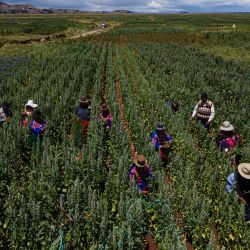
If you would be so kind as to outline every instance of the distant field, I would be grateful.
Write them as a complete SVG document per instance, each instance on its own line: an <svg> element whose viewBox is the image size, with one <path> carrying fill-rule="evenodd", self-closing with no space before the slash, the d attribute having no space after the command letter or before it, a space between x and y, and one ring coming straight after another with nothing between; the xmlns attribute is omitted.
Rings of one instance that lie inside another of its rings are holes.
<svg viewBox="0 0 250 250"><path fill-rule="evenodd" d="M159 250L189 249L200 250L215 250L219 249L238 250L250 249L250 226L244 220L244 206L238 200L236 193L228 195L225 190L226 177L234 170L235 155L241 155L241 162L250 162L250 113L249 107L250 85L250 14L200 14L158 15L128 14L114 15L101 14L93 15L0 15L0 103L5 101L11 104L14 119L0 128L0 249L38 249L135 250L152 249L150 242L156 244ZM47 126L42 144L31 144L29 128L20 126L21 113L28 99L33 99L46 117ZM154 177L149 186L150 194L145 196L129 181L128 172L136 152L144 154L153 171ZM150 144L150 136L158 121L165 122L168 132L174 137L174 144L169 156L167 173L162 165L158 154ZM209 136L204 128L189 118L200 95L205 90L215 105L215 116ZM242 138L242 145L232 149L230 159L216 147L215 138L221 124L228 119ZM91 112L89 132L86 136L75 116L75 109L81 96L87 96L91 101ZM102 102L107 102L114 118L108 137L99 118ZM173 114L165 102L178 99L181 111ZM104 22L109 27L101 29L99 25Z"/></svg>

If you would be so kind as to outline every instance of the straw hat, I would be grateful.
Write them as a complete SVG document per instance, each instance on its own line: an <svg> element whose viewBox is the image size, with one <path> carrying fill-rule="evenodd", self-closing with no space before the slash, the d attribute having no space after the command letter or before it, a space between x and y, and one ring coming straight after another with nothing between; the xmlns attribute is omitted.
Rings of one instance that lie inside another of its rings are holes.
<svg viewBox="0 0 250 250"><path fill-rule="evenodd" d="M25 107L28 106L32 107L33 108L37 108L38 106L38 104L35 104L33 100L29 100L26 104Z"/></svg>
<svg viewBox="0 0 250 250"><path fill-rule="evenodd" d="M233 131L234 129L233 125L230 124L230 122L226 121L225 120L220 128L220 130L225 131Z"/></svg>
<svg viewBox="0 0 250 250"><path fill-rule="evenodd" d="M79 103L84 103L84 104L88 103L88 102L87 98L83 97L79 99Z"/></svg>
<svg viewBox="0 0 250 250"><path fill-rule="evenodd" d="M165 130L165 126L164 123L158 123L156 127L156 130Z"/></svg>
<svg viewBox="0 0 250 250"><path fill-rule="evenodd" d="M238 165L238 170L240 174L243 178L248 179L250 180L250 163L242 163Z"/></svg>
<svg viewBox="0 0 250 250"><path fill-rule="evenodd" d="M141 155L138 155L135 159L134 161L136 166L141 167L143 167L147 164L145 156Z"/></svg>

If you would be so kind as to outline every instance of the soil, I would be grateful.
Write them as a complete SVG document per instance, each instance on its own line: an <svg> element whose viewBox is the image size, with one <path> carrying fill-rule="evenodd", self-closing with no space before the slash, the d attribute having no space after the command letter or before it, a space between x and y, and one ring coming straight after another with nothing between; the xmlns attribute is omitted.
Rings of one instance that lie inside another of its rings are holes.
<svg viewBox="0 0 250 250"><path fill-rule="evenodd" d="M116 91L118 104L121 118L123 126L127 133L129 137L130 142L130 146L131 158L134 159L136 151L135 152L135 147L134 143L132 139L132 134L125 116L124 112L124 108L122 100L121 91L120 81L117 73L115 73L116 85Z"/></svg>
<svg viewBox="0 0 250 250"><path fill-rule="evenodd" d="M153 238L152 234L149 232L148 232L145 237L144 239L145 241L145 245L144 250L159 250L159 249L154 239Z"/></svg>

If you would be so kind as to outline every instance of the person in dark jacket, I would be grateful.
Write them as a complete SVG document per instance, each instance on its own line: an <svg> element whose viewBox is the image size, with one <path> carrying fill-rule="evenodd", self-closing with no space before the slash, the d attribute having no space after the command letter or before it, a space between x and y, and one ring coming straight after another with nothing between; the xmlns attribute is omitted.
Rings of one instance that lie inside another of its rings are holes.
<svg viewBox="0 0 250 250"><path fill-rule="evenodd" d="M220 128L220 131L216 139L216 143L220 150L226 152L227 155L229 155L231 150L238 144L240 143L240 135L235 133L233 125L229 122L225 120Z"/></svg>
<svg viewBox="0 0 250 250"><path fill-rule="evenodd" d="M6 102L3 102L0 106L0 126L2 126L5 122L9 122L13 115L12 113L10 104Z"/></svg>
<svg viewBox="0 0 250 250"><path fill-rule="evenodd" d="M250 163L240 163L238 166L238 171L236 171L230 174L227 178L227 182L226 187L227 193L232 193L234 189L234 186L236 186L236 190L239 198L245 205L245 217L246 221L250 222Z"/></svg>
<svg viewBox="0 0 250 250"><path fill-rule="evenodd" d="M206 93L202 93L201 95L201 99L196 105L193 111L192 118L196 117L199 122L209 131L211 122L214 118L215 114L214 104L209 100L208 101L208 96Z"/></svg>
<svg viewBox="0 0 250 250"><path fill-rule="evenodd" d="M85 135L87 135L88 131L89 124L90 118L90 112L89 103L87 99L88 98L82 97L84 98L80 98L79 103L79 104L76 109L76 113L77 119L78 120L81 122L83 129L84 136Z"/></svg>
<svg viewBox="0 0 250 250"><path fill-rule="evenodd" d="M166 105L165 103L166 107L171 108L172 112L175 113L179 111L180 105L178 101L172 101L166 100Z"/></svg>

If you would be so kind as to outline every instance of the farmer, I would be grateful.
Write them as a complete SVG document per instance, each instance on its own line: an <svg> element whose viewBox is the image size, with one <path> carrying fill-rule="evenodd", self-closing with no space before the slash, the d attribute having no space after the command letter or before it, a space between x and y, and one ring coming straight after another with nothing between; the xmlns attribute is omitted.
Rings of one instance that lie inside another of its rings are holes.
<svg viewBox="0 0 250 250"><path fill-rule="evenodd" d="M166 105L165 103L166 107L171 108L172 112L175 113L179 111L179 109L180 105L178 101L172 101L166 100Z"/></svg>
<svg viewBox="0 0 250 250"><path fill-rule="evenodd" d="M40 111L39 110L35 110L32 114L32 119L29 125L29 126L31 133L31 142L37 142L39 138L40 141L44 140L43 139L44 134L47 124L42 115Z"/></svg>
<svg viewBox="0 0 250 250"><path fill-rule="evenodd" d="M250 221L250 163L242 163L238 165L238 171L236 171L230 174L227 178L227 182L226 187L227 193L232 193L234 189L234 185L236 186L236 190L239 198L245 205L245 217L246 221Z"/></svg>
<svg viewBox="0 0 250 250"><path fill-rule="evenodd" d="M165 129L165 125L162 123L158 123L156 127L156 129L152 134L151 139L151 143L155 148L155 149L160 151L160 157L163 163L163 166L166 167L168 158L170 152L170 148L173 141L173 137L166 133Z"/></svg>
<svg viewBox="0 0 250 250"><path fill-rule="evenodd" d="M6 102L3 102L0 106L0 128L5 122L9 122L11 118L13 115L11 109L10 104Z"/></svg>
<svg viewBox="0 0 250 250"><path fill-rule="evenodd" d="M235 133L233 125L229 122L225 120L220 128L220 131L218 135L217 134L216 142L217 146L221 149L219 150L226 152L229 156L229 152L240 142L240 135Z"/></svg>
<svg viewBox="0 0 250 250"><path fill-rule="evenodd" d="M103 123L103 126L106 133L108 133L111 128L112 124L112 122L113 118L111 113L110 113L108 105L105 103L103 104L102 105L102 111L99 116L99 121Z"/></svg>
<svg viewBox="0 0 250 250"><path fill-rule="evenodd" d="M27 126L29 122L33 112L35 111L38 106L38 104L35 104L33 100L29 100L25 106L25 110L22 113L22 124L25 128Z"/></svg>
<svg viewBox="0 0 250 250"><path fill-rule="evenodd" d="M201 124L209 131L211 122L214 118L215 114L214 104L210 101L208 100L208 96L206 93L202 93L201 96L201 100L198 102L193 111L192 118L196 117Z"/></svg>
<svg viewBox="0 0 250 250"><path fill-rule="evenodd" d="M149 180L153 178L152 171L150 167L148 165L146 159L143 155L138 155L134 161L134 163L130 169L129 172L130 179L133 183L135 182L139 190L143 192L144 194L148 194L149 192Z"/></svg>
<svg viewBox="0 0 250 250"><path fill-rule="evenodd" d="M81 122L83 129L83 133L86 137L88 130L90 117L90 113L89 102L86 97L81 97L79 101L79 105L77 106L76 111L77 120Z"/></svg>

